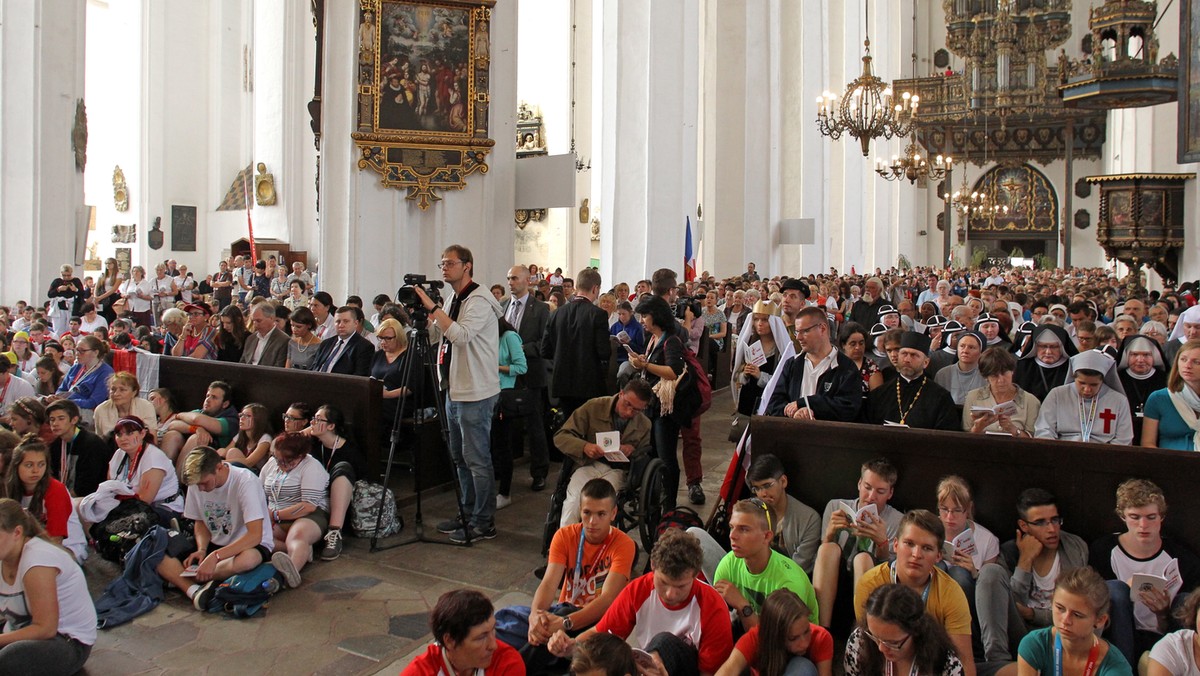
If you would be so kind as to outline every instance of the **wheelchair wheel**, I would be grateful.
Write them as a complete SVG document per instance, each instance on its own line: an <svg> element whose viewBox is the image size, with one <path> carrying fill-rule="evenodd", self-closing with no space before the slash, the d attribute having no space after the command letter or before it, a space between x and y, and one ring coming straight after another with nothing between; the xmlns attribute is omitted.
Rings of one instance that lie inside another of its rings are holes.
<svg viewBox="0 0 1200 676"><path fill-rule="evenodd" d="M640 538L645 550L650 553L657 538L657 528L666 509L667 497L665 482L665 465L660 459L655 458L649 461L642 474L642 481L638 498L638 526Z"/></svg>

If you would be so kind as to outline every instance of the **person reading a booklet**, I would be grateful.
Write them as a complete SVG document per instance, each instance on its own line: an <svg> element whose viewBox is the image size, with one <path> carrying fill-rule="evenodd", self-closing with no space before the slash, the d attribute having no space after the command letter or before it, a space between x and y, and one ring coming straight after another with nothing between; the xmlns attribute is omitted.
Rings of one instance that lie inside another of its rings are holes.
<svg viewBox="0 0 1200 676"><path fill-rule="evenodd" d="M1025 391L1012 380L1017 360L1010 352L1001 348L992 347L984 351L979 360L979 372L987 382L986 386L970 391L963 401L963 431L979 434L1008 434L1015 437L1032 437L1041 403L1037 398Z"/></svg>
<svg viewBox="0 0 1200 676"><path fill-rule="evenodd" d="M1113 604L1106 636L1131 664L1166 633L1181 628L1173 612L1189 596L1181 590L1190 590L1200 583L1200 559L1179 542L1163 536L1161 530L1167 511L1165 496L1157 485L1147 480L1131 479L1122 483L1116 490L1116 512L1127 528L1125 532L1109 534L1092 543L1090 550L1090 564L1107 582Z"/></svg>
<svg viewBox="0 0 1200 676"><path fill-rule="evenodd" d="M876 588L889 584L903 585L921 596L926 612L945 629L964 667L963 674L974 676L974 661L972 655L971 628L972 617L966 597L959 585L937 565L942 561L942 550L945 539L945 529L937 516L927 510L917 509L904 515L894 546L896 560L882 563L865 573L855 587L854 604L857 619L862 621L868 597Z"/></svg>
<svg viewBox="0 0 1200 676"><path fill-rule="evenodd" d="M591 399L575 410L553 438L556 447L575 462L576 466L570 477L563 503L560 527L579 523L580 496L583 486L593 478L604 478L618 491L624 487L630 459L641 453L648 452L650 445L651 423L645 412L654 396L647 382L639 377L629 381L618 394ZM619 434L619 443L615 449L611 448L613 432ZM601 444L610 446L607 451Z"/></svg>
<svg viewBox="0 0 1200 676"><path fill-rule="evenodd" d="M887 459L879 458L861 465L857 499L831 500L825 507L822 519L823 540L817 552L813 578L820 614L820 626L829 626L840 584L845 584L842 570L852 572L851 579L854 585L868 569L890 558L890 543L898 534L903 513L889 505L898 476L897 470Z"/></svg>
<svg viewBox="0 0 1200 676"><path fill-rule="evenodd" d="M1088 351L1071 358L1067 384L1054 388L1043 401L1035 427L1035 436L1041 438L1109 444L1130 445L1133 437L1132 418L1128 401L1116 372L1114 359L1099 351Z"/></svg>
<svg viewBox="0 0 1200 676"><path fill-rule="evenodd" d="M997 562L999 558L999 540L991 531L974 521L972 493L963 477L951 475L940 480L936 489L938 516L945 530L945 542L943 546L943 564L948 574L959 584L967 598L973 617L977 615L975 605L976 580L984 565Z"/></svg>

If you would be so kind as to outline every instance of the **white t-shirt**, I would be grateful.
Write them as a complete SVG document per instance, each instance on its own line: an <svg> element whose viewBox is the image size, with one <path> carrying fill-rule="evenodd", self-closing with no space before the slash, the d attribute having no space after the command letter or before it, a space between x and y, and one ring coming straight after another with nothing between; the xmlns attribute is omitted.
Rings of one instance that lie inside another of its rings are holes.
<svg viewBox="0 0 1200 676"><path fill-rule="evenodd" d="M1200 669L1194 660L1193 645L1195 631L1186 629L1166 634L1155 644L1150 652L1150 658L1168 669L1169 673L1179 676L1200 676Z"/></svg>
<svg viewBox="0 0 1200 676"><path fill-rule="evenodd" d="M150 444L145 447L137 468L129 467L131 459L124 451L118 448L113 455L108 466L108 478L122 481L134 491L138 489L143 474L147 471L154 469L162 470L165 474L152 503L179 513L183 507L183 498L179 494L178 478L173 462L156 446Z"/></svg>
<svg viewBox="0 0 1200 676"><path fill-rule="evenodd" d="M204 492L193 486L187 493L183 516L198 521L203 520L210 531L212 545L225 546L240 538L246 531L246 522L258 520L263 520L262 536L259 543L269 551L273 550L273 537L267 510L266 497L258 478L250 470L230 465L228 478L224 484L210 492Z"/></svg>
<svg viewBox="0 0 1200 676"><path fill-rule="evenodd" d="M193 290L196 286L195 277L186 277L182 275L178 275L173 279L180 293L183 302L188 303L192 302L193 298Z"/></svg>
<svg viewBox="0 0 1200 676"><path fill-rule="evenodd" d="M94 320L89 321L86 317L81 318L81 325L80 329L82 334L91 334L98 328L108 328L108 322L103 316L97 313Z"/></svg>
<svg viewBox="0 0 1200 676"><path fill-rule="evenodd" d="M36 391L33 386L27 381L10 373L8 376L7 387L0 385L0 416L7 415L9 411L9 407L18 399L22 397L36 397Z"/></svg>
<svg viewBox="0 0 1200 676"><path fill-rule="evenodd" d="M30 624L32 617L26 603L23 582L27 572L34 567L47 567L57 570L56 585L59 609L57 633L65 635L89 646L95 643L97 635L97 617L82 569L68 552L40 538L29 539L23 548L14 585L7 584L0 574L0 620L4 621L4 633L11 633ZM0 573L3 573L3 562L0 562Z"/></svg>
<svg viewBox="0 0 1200 676"><path fill-rule="evenodd" d="M1167 580L1166 591L1171 600L1182 590L1183 583L1177 559L1171 556L1165 551L1160 550L1157 555L1149 559L1141 560L1132 558L1119 546L1112 549L1110 555L1110 563L1117 580L1129 581L1134 574L1148 574L1162 576ZM1157 633L1158 622L1156 616L1140 599L1135 589L1131 594L1133 601L1136 628Z"/></svg>
<svg viewBox="0 0 1200 676"><path fill-rule="evenodd" d="M1046 609L1050 608L1056 584L1060 571L1060 555L1056 551L1052 566L1045 577L1040 575L1034 569L1032 572L1032 580L1030 592L1030 602L1029 607L1035 609Z"/></svg>
<svg viewBox="0 0 1200 676"><path fill-rule="evenodd" d="M261 471L260 476L267 498L269 508L276 511L288 508L301 503L309 503L323 510L328 510L328 495L329 475L320 462L311 456L307 456L294 468L288 472L280 472L275 458L271 457Z"/></svg>
<svg viewBox="0 0 1200 676"><path fill-rule="evenodd" d="M971 530L971 537L975 544L974 550L971 554L972 563L977 570L981 570L985 562L998 558L1000 552L998 539L989 529L971 520L968 525Z"/></svg>

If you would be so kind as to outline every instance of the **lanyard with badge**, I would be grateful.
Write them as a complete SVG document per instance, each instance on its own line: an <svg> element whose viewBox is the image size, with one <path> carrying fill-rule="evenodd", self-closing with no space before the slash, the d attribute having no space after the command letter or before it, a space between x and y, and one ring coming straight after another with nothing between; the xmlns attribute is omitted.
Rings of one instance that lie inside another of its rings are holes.
<svg viewBox="0 0 1200 676"><path fill-rule="evenodd" d="M1098 406L1098 397L1091 399L1091 404L1090 413L1086 412L1085 401L1081 398L1079 408L1079 421L1080 425L1081 441L1086 442L1090 440L1091 434L1095 423Z"/></svg>
<svg viewBox="0 0 1200 676"><path fill-rule="evenodd" d="M1096 670L1099 653L1099 642L1093 637L1094 642L1089 652L1088 658L1083 671L1083 676L1092 676ZM1054 663L1054 676L1062 676L1063 672L1063 649L1061 635L1055 632Z"/></svg>
<svg viewBox="0 0 1200 676"><path fill-rule="evenodd" d="M899 584L896 569L897 561L892 561L889 565L891 584ZM931 572L930 580L927 583L921 595L922 604L927 606L927 599L930 592L933 576Z"/></svg>
<svg viewBox="0 0 1200 676"><path fill-rule="evenodd" d="M569 601L571 605L578 606L577 601L586 588L588 579L592 578L603 561L604 556L613 538L611 530L603 545L594 558L592 563L588 568L588 574L585 578L583 567L584 548L586 539L581 527L574 572L574 577L571 587L571 593Z"/></svg>

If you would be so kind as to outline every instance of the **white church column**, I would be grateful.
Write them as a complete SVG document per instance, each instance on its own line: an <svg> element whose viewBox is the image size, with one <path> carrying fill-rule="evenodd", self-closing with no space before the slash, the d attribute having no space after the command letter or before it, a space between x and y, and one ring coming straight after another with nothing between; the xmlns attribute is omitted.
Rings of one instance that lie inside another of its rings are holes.
<svg viewBox="0 0 1200 676"><path fill-rule="evenodd" d="M71 138L77 100L84 97L85 1L51 2L44 0L0 0L0 261L0 286L6 303L21 299L41 303L48 287L63 263L82 264L84 232L79 223L83 204L83 175L76 170Z"/></svg>
<svg viewBox="0 0 1200 676"><path fill-rule="evenodd" d="M445 246L458 243L471 249L476 259L474 278L484 285L502 281L513 260L514 166L516 161L513 146L516 112L516 40L517 2L499 2L492 12L489 135L497 144L486 158L490 171L467 176L465 190L441 192L444 198L423 211L405 197L406 191L382 187L377 172L357 169L358 152L349 136L355 127L358 30L356 5L326 2L320 196L321 209L317 243L310 247L310 260L319 265L319 285L339 302L352 292L366 298L379 293L393 294L406 273L415 272L441 278L436 265Z"/></svg>
<svg viewBox="0 0 1200 676"><path fill-rule="evenodd" d="M601 272L603 280L634 281L647 277L656 269L664 267L679 271L682 279L686 217L695 218L697 195L697 144L699 7L691 0L657 0L653 3L632 3L603 0L603 22L597 25L603 40L602 84L606 113L599 125L603 143L601 212L607 216L601 235Z"/></svg>

